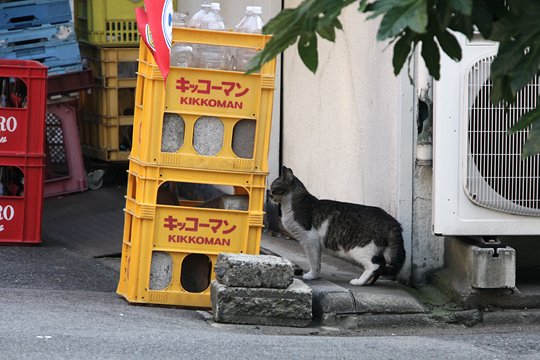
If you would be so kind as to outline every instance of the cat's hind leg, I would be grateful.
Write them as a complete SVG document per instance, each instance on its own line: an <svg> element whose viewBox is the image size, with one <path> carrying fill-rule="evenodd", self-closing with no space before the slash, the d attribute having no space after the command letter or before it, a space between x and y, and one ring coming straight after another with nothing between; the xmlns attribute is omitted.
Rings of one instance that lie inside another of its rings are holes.
<svg viewBox="0 0 540 360"><path fill-rule="evenodd" d="M364 269L364 271L360 277L356 279L352 279L350 282L351 285L363 286L364 285L370 285L374 284L379 277L382 269L385 265L385 261L383 257L378 255L370 256L376 249L377 248L369 249L374 246L369 245L356 252L351 254L355 261L359 263Z"/></svg>
<svg viewBox="0 0 540 360"><path fill-rule="evenodd" d="M375 283L381 274L386 264L385 258L382 256L374 256L371 261L374 264L380 265L378 269L374 271L373 275L366 283L366 285L371 285Z"/></svg>
<svg viewBox="0 0 540 360"><path fill-rule="evenodd" d="M380 265L378 264L371 263L364 266L364 271L360 277L351 280L349 284L353 285L361 286L366 285L372 285L377 280L380 275Z"/></svg>

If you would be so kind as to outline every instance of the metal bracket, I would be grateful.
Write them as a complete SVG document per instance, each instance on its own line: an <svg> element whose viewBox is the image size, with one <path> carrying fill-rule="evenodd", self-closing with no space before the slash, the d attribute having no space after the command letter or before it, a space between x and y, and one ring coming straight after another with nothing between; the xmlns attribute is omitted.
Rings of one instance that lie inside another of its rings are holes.
<svg viewBox="0 0 540 360"><path fill-rule="evenodd" d="M460 240L468 244L476 246L482 248L494 248L492 249L506 248L506 245L501 242L496 236L483 236L479 237L459 237Z"/></svg>

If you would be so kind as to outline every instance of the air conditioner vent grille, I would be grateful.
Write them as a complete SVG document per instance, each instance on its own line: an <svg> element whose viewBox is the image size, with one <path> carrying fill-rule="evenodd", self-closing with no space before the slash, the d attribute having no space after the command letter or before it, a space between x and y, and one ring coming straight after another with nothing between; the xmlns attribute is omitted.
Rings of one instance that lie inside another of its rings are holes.
<svg viewBox="0 0 540 360"><path fill-rule="evenodd" d="M540 80L536 78L518 93L516 102L506 110L502 104L496 105L492 104L490 97L492 86L490 78L490 66L495 56L489 56L478 61L470 69L468 76L468 128L467 161L465 189L471 201L481 206L512 214L540 216L540 155L533 156L525 159L521 155L523 145L528 134L528 129L509 136L507 129L517 122L520 116L536 107L539 94Z"/></svg>

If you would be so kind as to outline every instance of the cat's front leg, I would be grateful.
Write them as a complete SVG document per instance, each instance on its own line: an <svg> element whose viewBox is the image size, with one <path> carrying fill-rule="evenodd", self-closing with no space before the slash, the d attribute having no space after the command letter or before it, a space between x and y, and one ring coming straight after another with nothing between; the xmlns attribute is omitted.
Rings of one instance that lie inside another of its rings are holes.
<svg viewBox="0 0 540 360"><path fill-rule="evenodd" d="M307 257L309 264L310 268L309 272L303 275L303 280L314 280L320 278L321 262L321 253L320 244L318 240L312 239L307 239L306 241L302 241L301 243L303 247Z"/></svg>

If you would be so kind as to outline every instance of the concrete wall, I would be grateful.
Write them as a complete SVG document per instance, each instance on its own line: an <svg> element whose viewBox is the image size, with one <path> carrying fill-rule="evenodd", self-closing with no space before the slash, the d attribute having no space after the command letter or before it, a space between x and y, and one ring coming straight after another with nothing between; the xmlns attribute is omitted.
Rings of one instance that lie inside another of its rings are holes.
<svg viewBox="0 0 540 360"><path fill-rule="evenodd" d="M282 148L284 165L291 167L312 193L319 197L381 206L395 216L398 212L399 166L398 161L401 108L400 101L401 81L394 76L391 63L392 49L385 50L386 44L376 42L377 21L365 21L364 16L357 11L357 6L353 4L344 10L340 18L344 28L344 32L338 32L336 44L323 40L319 41L319 68L316 75L307 70L297 54L296 45L285 51L283 69L283 127ZM285 8L297 6L300 0L285 1Z"/></svg>
<svg viewBox="0 0 540 360"><path fill-rule="evenodd" d="M427 165L416 165L414 170L413 203L412 245L411 250L412 261L411 276L412 283L424 283L433 271L440 268L444 265L444 237L437 237L432 234L432 167Z"/></svg>

